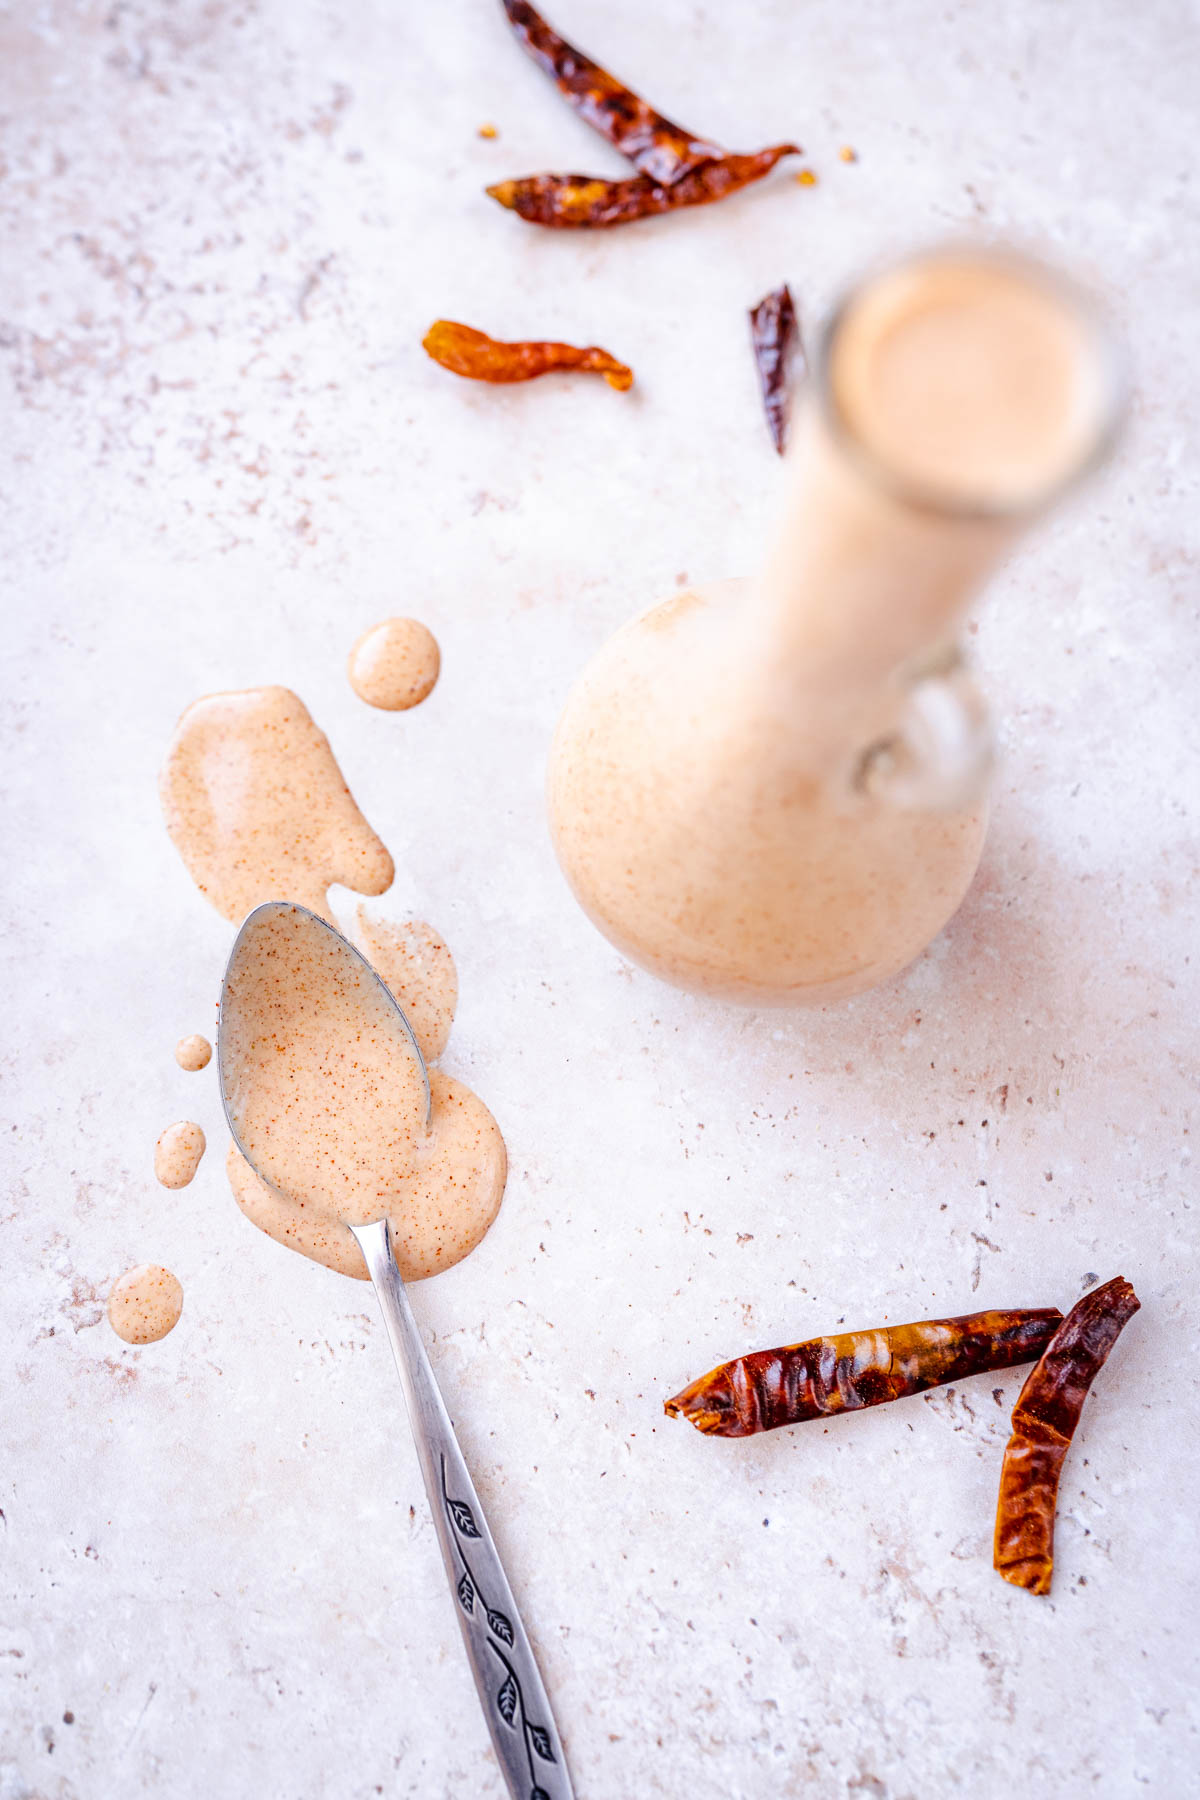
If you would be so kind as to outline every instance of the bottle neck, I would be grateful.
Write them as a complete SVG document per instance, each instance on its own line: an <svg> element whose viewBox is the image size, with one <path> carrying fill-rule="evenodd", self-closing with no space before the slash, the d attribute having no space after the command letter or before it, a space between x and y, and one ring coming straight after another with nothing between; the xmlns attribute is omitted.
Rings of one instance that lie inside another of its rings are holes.
<svg viewBox="0 0 1200 1800"><path fill-rule="evenodd" d="M924 253L883 272L846 297L823 334L796 437L785 522L762 583L762 607L781 662L844 695L916 669L951 643L969 597L1032 518L1088 466L1111 435L1121 397L1110 345L1082 297L1047 271L1009 253L961 248Z"/></svg>
<svg viewBox="0 0 1200 1800"><path fill-rule="evenodd" d="M952 641L970 597L1015 540L1024 520L973 518L918 509L873 483L834 439L812 400L798 424L783 525L761 579L757 600L765 640L780 671L843 704L919 667Z"/></svg>

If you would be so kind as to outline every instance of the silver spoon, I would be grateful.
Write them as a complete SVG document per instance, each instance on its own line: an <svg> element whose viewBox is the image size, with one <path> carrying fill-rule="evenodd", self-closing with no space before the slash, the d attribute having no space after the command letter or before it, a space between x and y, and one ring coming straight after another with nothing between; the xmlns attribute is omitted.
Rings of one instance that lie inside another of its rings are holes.
<svg viewBox="0 0 1200 1800"><path fill-rule="evenodd" d="M399 1371L420 1466L446 1571L456 1598L458 1622L498 1762L514 1800L573 1800L573 1791L556 1725L530 1643L416 1327L402 1277L393 1258L389 1223L386 1219L348 1225L361 1249L376 1292ZM290 902L269 902L250 913L238 933L223 977L218 1042L218 1062L222 1103L234 1143L263 1182L275 1186L244 1144L224 1029L227 993L240 959L252 953L254 937L273 915L290 912L314 923L349 960L359 979L364 969L386 999L417 1058L425 1086L427 1126L432 1108L427 1069L409 1022L386 987L360 953L324 919Z"/></svg>

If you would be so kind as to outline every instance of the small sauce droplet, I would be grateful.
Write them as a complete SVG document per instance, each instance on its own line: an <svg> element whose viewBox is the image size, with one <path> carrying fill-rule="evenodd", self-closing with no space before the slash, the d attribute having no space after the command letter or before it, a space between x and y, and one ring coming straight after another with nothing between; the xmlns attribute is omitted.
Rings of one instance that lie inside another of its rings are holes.
<svg viewBox="0 0 1200 1800"><path fill-rule="evenodd" d="M840 159L845 163L854 163L858 161L858 153L853 147L846 145L840 148L838 154Z"/></svg>
<svg viewBox="0 0 1200 1800"><path fill-rule="evenodd" d="M440 671L440 651L436 640L426 626L411 618L392 618L372 627L357 640L348 660L348 676L355 691L366 703L384 710L407 710L424 700L433 689Z"/></svg>
<svg viewBox="0 0 1200 1800"><path fill-rule="evenodd" d="M210 1043L202 1034L191 1034L179 1039L175 1049L175 1059L180 1068L189 1072L197 1072L208 1066L213 1051Z"/></svg>
<svg viewBox="0 0 1200 1800"><path fill-rule="evenodd" d="M194 1122L182 1121L171 1125L160 1135L155 1148L154 1164L156 1177L161 1184L171 1189L179 1189L188 1185L193 1179L205 1150L206 1142L202 1128Z"/></svg>
<svg viewBox="0 0 1200 1800"><path fill-rule="evenodd" d="M177 1277L161 1265L143 1264L130 1269L117 1280L110 1293L108 1304L108 1318L115 1333L129 1344L142 1345L160 1340L172 1330L180 1318L183 1304L183 1288Z"/></svg>

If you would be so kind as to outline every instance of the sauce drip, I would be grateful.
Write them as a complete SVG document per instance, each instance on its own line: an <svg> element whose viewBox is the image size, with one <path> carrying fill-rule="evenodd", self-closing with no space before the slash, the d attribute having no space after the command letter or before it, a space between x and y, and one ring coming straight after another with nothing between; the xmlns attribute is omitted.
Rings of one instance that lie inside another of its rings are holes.
<svg viewBox="0 0 1200 1800"><path fill-rule="evenodd" d="M201 1034L192 1034L179 1039L175 1049L175 1059L180 1068L188 1072L197 1072L205 1068L211 1059L212 1049L210 1042Z"/></svg>
<svg viewBox="0 0 1200 1800"><path fill-rule="evenodd" d="M130 1344L142 1345L160 1340L172 1330L180 1318L183 1304L183 1288L177 1277L161 1265L143 1264L130 1269L117 1280L110 1293L107 1310L110 1324L117 1335Z"/></svg>
<svg viewBox="0 0 1200 1800"><path fill-rule="evenodd" d="M370 918L361 904L356 910L354 940L406 1014L426 1063L433 1062L445 1051L457 1006L457 975L449 946L431 926L415 919L396 924Z"/></svg>
<svg viewBox="0 0 1200 1800"><path fill-rule="evenodd" d="M240 920L265 897L293 900L321 914L328 910L327 888L336 881L369 895L383 894L394 877L392 858L357 807L325 738L296 694L281 686L207 696L194 703L181 717L159 780L168 831L198 887L227 919Z"/></svg>
<svg viewBox="0 0 1200 1800"><path fill-rule="evenodd" d="M189 1120L170 1125L160 1136L155 1147L154 1165L156 1177L163 1186L172 1189L180 1189L190 1184L195 1175L206 1148L205 1134L199 1125Z"/></svg>
<svg viewBox="0 0 1200 1800"><path fill-rule="evenodd" d="M408 618L393 618L372 627L357 640L348 660L348 677L355 692L367 703L382 710L408 710L423 701L433 689L440 671L440 649L432 633L419 621Z"/></svg>
<svg viewBox="0 0 1200 1800"><path fill-rule="evenodd" d="M371 970L332 932L304 911L290 906L265 912L245 929L227 978L221 1022L221 1075L238 1135L266 1181L233 1148L226 1166L237 1203L252 1221L279 1241L343 1273L366 1277L365 1265L346 1224L389 1217L398 1267L406 1278L419 1278L453 1265L479 1243L498 1211L507 1170L503 1140L488 1110L467 1087L437 1071L426 1089L421 1062L400 1016Z"/></svg>

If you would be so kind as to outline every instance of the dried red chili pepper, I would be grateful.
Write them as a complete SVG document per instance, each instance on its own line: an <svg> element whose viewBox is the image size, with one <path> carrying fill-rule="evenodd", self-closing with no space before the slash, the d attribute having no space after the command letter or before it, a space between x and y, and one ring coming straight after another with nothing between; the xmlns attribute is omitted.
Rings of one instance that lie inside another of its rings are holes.
<svg viewBox="0 0 1200 1800"><path fill-rule="evenodd" d="M621 392L633 385L633 370L596 345L583 348L552 341L502 342L461 323L439 319L423 338L423 347L431 358L458 376L494 383L512 383L532 379L557 370L574 370L601 373L608 384Z"/></svg>
<svg viewBox="0 0 1200 1800"><path fill-rule="evenodd" d="M747 1355L719 1366L664 1403L667 1415L685 1417L704 1434L737 1437L879 1404L977 1373L1000 1369L1037 1357L1063 1320L1058 1309L988 1310L958 1317L833 1335Z"/></svg>
<svg viewBox="0 0 1200 1800"><path fill-rule="evenodd" d="M640 173L669 187L703 163L725 156L721 147L700 139L663 116L584 53L567 43L526 0L503 0L506 14L524 48L537 64L551 77L570 106L635 165Z"/></svg>
<svg viewBox="0 0 1200 1800"><path fill-rule="evenodd" d="M1020 1393L1012 1416L1013 1432L1005 1451L1000 1483L994 1542L994 1566L1006 1581L1040 1595L1050 1591L1053 1569L1053 1535L1060 1472L1091 1384L1127 1322L1141 1306L1131 1285L1119 1276L1084 1296L1058 1327Z"/></svg>
<svg viewBox="0 0 1200 1800"><path fill-rule="evenodd" d="M785 284L764 297L749 313L752 342L768 426L777 452L782 455L785 450L790 400L789 383L793 347L802 355L799 343L796 313L789 287Z"/></svg>
<svg viewBox="0 0 1200 1800"><path fill-rule="evenodd" d="M500 182L485 189L487 194L531 223L554 228L601 228L619 225L671 210L716 202L767 175L785 155L798 153L797 145L782 144L748 155L732 155L706 162L669 186L644 177L615 181L574 174L545 174Z"/></svg>

